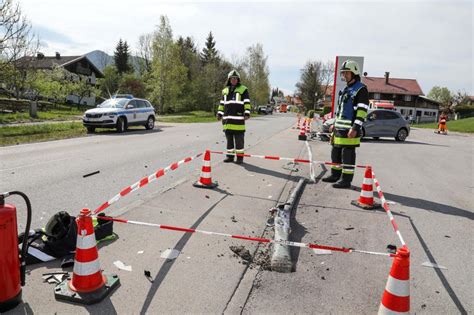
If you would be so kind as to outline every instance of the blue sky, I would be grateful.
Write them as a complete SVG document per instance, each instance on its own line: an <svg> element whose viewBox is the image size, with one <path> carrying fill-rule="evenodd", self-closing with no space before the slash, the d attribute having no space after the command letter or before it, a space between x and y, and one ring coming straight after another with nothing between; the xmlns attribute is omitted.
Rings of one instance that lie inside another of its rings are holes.
<svg viewBox="0 0 474 315"><path fill-rule="evenodd" d="M390 77L417 79L426 95L434 85L446 86L453 91L461 90L473 96L473 5L472 1L307 1L225 1L205 2L201 1L105 0L67 0L21 0L20 4L44 44L42 51L49 55L57 51L64 55L76 55L99 49L111 54L119 38L126 39L134 50L137 46L139 34L152 32L158 23L160 14L168 15L175 36L191 36L201 48L209 31L213 32L220 52L230 59L243 55L246 47L258 42L262 43L269 62L271 85L282 89L288 93L293 92L301 69L307 60L334 60L336 55L365 56L364 69L371 76L382 77L385 71L390 71Z"/></svg>

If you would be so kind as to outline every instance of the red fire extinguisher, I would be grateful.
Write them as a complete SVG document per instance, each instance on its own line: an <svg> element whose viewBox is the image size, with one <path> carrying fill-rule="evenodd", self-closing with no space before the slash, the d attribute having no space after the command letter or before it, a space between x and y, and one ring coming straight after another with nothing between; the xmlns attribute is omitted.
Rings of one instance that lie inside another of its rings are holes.
<svg viewBox="0 0 474 315"><path fill-rule="evenodd" d="M21 301L22 290L21 288L25 283L26 258L27 252L27 240L31 223L31 204L28 198L24 193L17 191L14 191L0 194L0 313L5 312L17 306ZM27 207L27 219L26 228L23 239L21 253L19 253L18 246L17 218L16 213L16 207L10 204L6 204L4 199L11 195L20 195L25 200Z"/></svg>

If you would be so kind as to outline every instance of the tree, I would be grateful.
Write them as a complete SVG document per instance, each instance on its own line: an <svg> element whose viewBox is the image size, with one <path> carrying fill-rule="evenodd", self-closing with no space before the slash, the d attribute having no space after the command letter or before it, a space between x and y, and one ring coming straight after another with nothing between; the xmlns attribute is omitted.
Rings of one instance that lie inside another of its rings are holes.
<svg viewBox="0 0 474 315"><path fill-rule="evenodd" d="M177 110L177 104L179 97L182 93L186 78L186 68L180 60L179 47L173 41L172 34L172 30L167 17L163 15L160 18L160 24L157 31L155 31L153 41L153 55L151 76L149 81L149 88L151 91L151 97L153 101L158 103L158 108L160 113L169 112L173 112Z"/></svg>
<svg viewBox="0 0 474 315"><path fill-rule="evenodd" d="M302 100L304 105L311 108L316 109L318 97L323 95L322 77L324 77L323 70L323 64L319 61L307 61L304 68L301 70L300 81L296 84L297 92L300 96Z"/></svg>
<svg viewBox="0 0 474 315"><path fill-rule="evenodd" d="M140 72L142 75L145 71L150 73L151 69L151 65L153 48L152 46L153 38L153 34L149 33L148 34L144 34L140 35L139 39L138 50L138 55L140 62Z"/></svg>
<svg viewBox="0 0 474 315"><path fill-rule="evenodd" d="M42 96L47 98L52 99L57 103L61 103L65 102L66 97L73 90L72 83L69 79L67 71L63 68L57 66L50 70L39 70L35 73L35 77L31 84L31 88L36 92L38 96Z"/></svg>
<svg viewBox="0 0 474 315"><path fill-rule="evenodd" d="M120 86L120 90L123 93L131 94L135 97L141 98L145 98L146 96L146 87L144 82L134 74L128 73L130 74L124 74L121 81Z"/></svg>
<svg viewBox="0 0 474 315"><path fill-rule="evenodd" d="M244 59L244 73L246 76L246 80L244 80L244 84L248 86L250 94L254 101L254 105L267 103L270 92L269 77L269 69L267 63L268 57L264 55L263 46L259 43L256 44L247 48L247 53Z"/></svg>
<svg viewBox="0 0 474 315"><path fill-rule="evenodd" d="M111 65L105 67L103 71L104 75L104 78L100 79L99 84L102 97L105 99L112 97L112 95L116 94L119 92L120 80L120 75L117 70L115 66Z"/></svg>
<svg viewBox="0 0 474 315"><path fill-rule="evenodd" d="M432 99L441 103L443 109L449 109L449 108L452 104L452 95L448 88L444 87L434 86L430 91L427 96L428 98Z"/></svg>
<svg viewBox="0 0 474 315"><path fill-rule="evenodd" d="M205 65L209 64L210 63L215 63L218 56L218 52L216 48L215 47L216 43L212 34L212 32L210 32L206 40L205 46L202 51L200 56L201 58L201 62Z"/></svg>
<svg viewBox="0 0 474 315"><path fill-rule="evenodd" d="M114 53L114 59L116 68L119 74L125 73L130 71L131 69L130 65L129 64L129 49L128 45L126 41L124 42L120 39L116 47L116 49Z"/></svg>

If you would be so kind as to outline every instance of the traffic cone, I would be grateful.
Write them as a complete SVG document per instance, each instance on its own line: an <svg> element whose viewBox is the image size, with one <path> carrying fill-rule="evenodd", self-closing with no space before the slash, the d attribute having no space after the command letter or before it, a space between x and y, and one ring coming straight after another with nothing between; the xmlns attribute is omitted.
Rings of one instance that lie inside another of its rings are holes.
<svg viewBox="0 0 474 315"><path fill-rule="evenodd" d="M358 200L351 201L351 204L364 209L369 210L380 208L380 204L374 203L373 190L373 184L372 170L370 166L367 166L361 188L360 196Z"/></svg>
<svg viewBox="0 0 474 315"><path fill-rule="evenodd" d="M109 294L120 284L118 276L104 273L101 271L94 229L92 222L91 213L90 209L82 209L76 220L77 228L77 240L72 279L66 279L55 287L55 298L59 300L64 300L82 304L93 304L99 302Z"/></svg>
<svg viewBox="0 0 474 315"><path fill-rule="evenodd" d="M200 188L207 188L212 189L217 187L219 183L215 182L212 182L211 171L211 155L209 150L206 150L205 154L204 155L202 169L200 177L200 179L192 185L195 187Z"/></svg>
<svg viewBox="0 0 474 315"><path fill-rule="evenodd" d="M409 281L410 253L407 248L401 248L397 250L397 255L394 259L379 309L378 314L409 314L410 308L410 286Z"/></svg>
<svg viewBox="0 0 474 315"><path fill-rule="evenodd" d="M300 133L298 137L298 140L306 141L307 140L306 131L306 121L304 118Z"/></svg>

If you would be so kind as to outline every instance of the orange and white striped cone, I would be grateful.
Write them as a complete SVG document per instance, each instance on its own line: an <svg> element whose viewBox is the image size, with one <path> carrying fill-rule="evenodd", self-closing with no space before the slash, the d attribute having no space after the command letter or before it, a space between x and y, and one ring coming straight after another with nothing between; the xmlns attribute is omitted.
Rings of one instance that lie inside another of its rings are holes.
<svg viewBox="0 0 474 315"><path fill-rule="evenodd" d="M84 304L93 304L99 302L114 290L119 284L119 279L117 275L110 275L101 272L94 229L91 216L91 211L88 209L82 209L76 220L77 228L77 240L72 280L68 279L57 285L55 289L55 298L59 300L64 300Z"/></svg>
<svg viewBox="0 0 474 315"><path fill-rule="evenodd" d="M298 140L306 141L307 140L306 131L306 121L304 118L300 133L298 136Z"/></svg>
<svg viewBox="0 0 474 315"><path fill-rule="evenodd" d="M211 154L209 150L206 150L204 155L202 168L200 178L198 181L193 184L194 187L201 188L205 188L212 189L217 187L219 183L215 182L212 182L211 171Z"/></svg>
<svg viewBox="0 0 474 315"><path fill-rule="evenodd" d="M387 282L378 312L379 315L392 314L409 314L410 308L410 278L409 274L410 264L410 251L406 248L401 248L397 250L397 255L394 259Z"/></svg>
<svg viewBox="0 0 474 315"><path fill-rule="evenodd" d="M364 209L369 210L380 208L380 204L374 203L373 190L373 185L374 183L372 175L372 170L370 166L367 166L361 188L361 192L358 200L351 201L351 204Z"/></svg>

